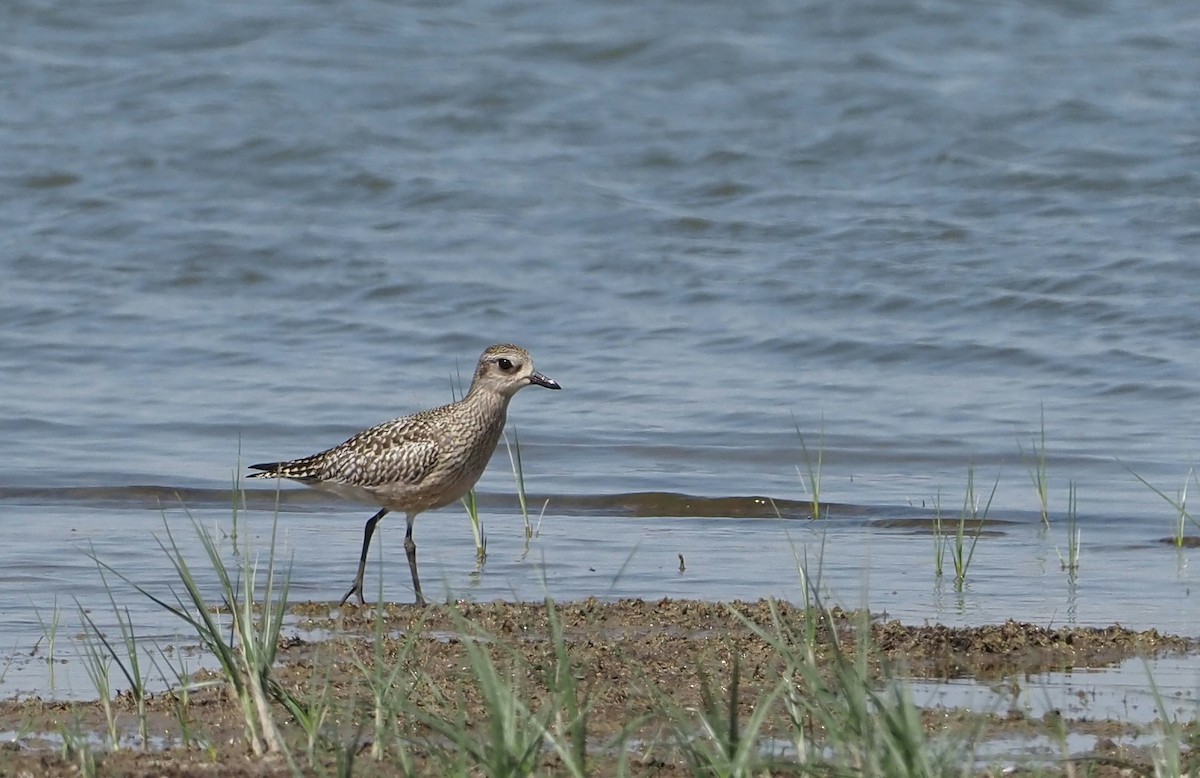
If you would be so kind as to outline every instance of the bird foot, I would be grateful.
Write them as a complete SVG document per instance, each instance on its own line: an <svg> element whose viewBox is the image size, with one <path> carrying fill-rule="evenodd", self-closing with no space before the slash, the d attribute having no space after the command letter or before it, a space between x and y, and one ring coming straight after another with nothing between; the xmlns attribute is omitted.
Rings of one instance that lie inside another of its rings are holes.
<svg viewBox="0 0 1200 778"><path fill-rule="evenodd" d="M352 587L341 599L339 606L344 606L350 598L352 596L356 595L358 600L358 605L366 605L362 592L362 586L361 582L356 582Z"/></svg>

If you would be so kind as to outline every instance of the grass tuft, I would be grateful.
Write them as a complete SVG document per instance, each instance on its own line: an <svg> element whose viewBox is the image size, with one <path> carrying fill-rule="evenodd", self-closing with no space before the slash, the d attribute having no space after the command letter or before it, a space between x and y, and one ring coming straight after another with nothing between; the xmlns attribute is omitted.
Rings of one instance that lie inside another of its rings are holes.
<svg viewBox="0 0 1200 778"><path fill-rule="evenodd" d="M1061 568L1068 573L1069 577L1073 577L1078 570L1080 553L1081 531L1078 525L1077 498L1077 487L1072 481L1069 485L1068 498L1067 529L1067 555L1065 556L1056 548L1060 561Z"/></svg>
<svg viewBox="0 0 1200 778"><path fill-rule="evenodd" d="M476 572L482 571L487 557L487 538L482 526L482 520L479 512L477 495L475 490L471 489L460 501L463 506L471 525L476 551Z"/></svg>
<svg viewBox="0 0 1200 778"><path fill-rule="evenodd" d="M107 672L103 673L103 689L100 683L100 663L115 663L128 684L129 694L135 703L138 722L138 733L143 749L148 748L149 741L146 680L142 672L140 652L132 618L127 607L119 606L103 566L99 564L93 547L88 556L96 562L104 589L121 636L121 651L116 648L92 619L88 612L76 601L84 626L85 655L89 666L89 674L102 698L107 697L112 691L108 684ZM113 747L120 747L114 738Z"/></svg>
<svg viewBox="0 0 1200 778"><path fill-rule="evenodd" d="M52 614L49 619L44 618L40 609L33 603L33 609L43 635L46 640L46 652L45 659L48 670L48 681L52 693L56 688L55 667L57 663L56 658L56 652L58 633L61 626L61 613L55 596L52 603ZM41 640L33 648L33 654L37 653ZM1 681L4 676L0 676Z"/></svg>
<svg viewBox="0 0 1200 778"><path fill-rule="evenodd" d="M999 475L985 503L981 508L979 498L975 491L973 467L969 467L964 502L954 537L954 545L951 549L951 557L955 572L955 589L962 592L967 574L999 483ZM967 524L973 525L973 531L968 535Z"/></svg>
<svg viewBox="0 0 1200 778"><path fill-rule="evenodd" d="M698 736L694 734L690 716L673 715L675 740L694 776L754 776L770 770L772 759L764 754L761 744L765 737L765 724L776 703L789 687L783 678L753 702L751 713L743 720L742 707L745 701L741 697L741 659L736 653L732 658L729 679L724 685L729 691L724 699L714 691L711 681L703 669L698 669L701 699L700 706L692 712L699 728Z"/></svg>
<svg viewBox="0 0 1200 778"><path fill-rule="evenodd" d="M822 518L821 485L823 462L824 438L824 423L823 416L816 454L815 462L808 449L804 436L794 415L793 424L800 442L805 463L805 470L807 475L797 467L797 474L809 497L811 509L811 519L816 520Z"/></svg>
<svg viewBox="0 0 1200 778"><path fill-rule="evenodd" d="M1195 483L1200 488L1200 483L1195 468L1190 468L1176 497L1172 498L1163 491L1153 485L1122 462L1120 463L1142 483L1174 508L1176 512L1176 519L1173 537L1176 547L1183 547L1186 523L1190 523L1194 526L1200 527L1200 522L1187 510L1187 504L1189 483Z"/></svg>
<svg viewBox="0 0 1200 778"><path fill-rule="evenodd" d="M549 502L549 497L544 501L539 513L536 527L532 524L528 505L519 439L514 429L513 436L513 442L509 442L506 432L505 437L505 443L516 486L519 505L524 521L524 537L527 551L531 540L540 530L541 523Z"/></svg>
<svg viewBox="0 0 1200 778"><path fill-rule="evenodd" d="M382 600L376 602L371 661L368 665L355 653L352 660L366 684L371 697L371 758L377 761L391 759L399 765L406 776L413 773L412 761L398 722L402 720L409 702L409 694L418 679L407 673L408 661L416 640L420 636L426 613L422 614L408 631L405 639L396 649L388 643L386 627L386 608ZM351 754L357 749L349 748L346 753Z"/></svg>
<svg viewBox="0 0 1200 778"><path fill-rule="evenodd" d="M1050 526L1048 505L1049 501L1049 491L1045 428L1045 410L1043 405L1041 409L1040 438L1036 438L1031 442L1034 464L1026 466L1029 476L1038 498L1041 518L1044 529L1049 530ZM1023 457L1025 453L1018 439L1018 447Z"/></svg>
<svg viewBox="0 0 1200 778"><path fill-rule="evenodd" d="M296 716L305 716L305 711L294 698L273 681L271 672L287 602L290 571L280 575L276 569L277 514L273 524L265 574L261 575L247 548L241 556L242 564L235 577L225 566L213 536L189 515L193 528L200 540L219 583L221 605L215 608L209 603L168 523L164 522L167 541L158 538L159 548L167 555L183 588L182 594L172 585L170 599L157 595L97 558L97 563L130 585L145 597L189 626L205 649L215 657L241 708L246 740L255 754L288 754L271 710L271 700L279 702ZM230 618L228 639L219 615ZM261 582L262 599L256 602L254 594Z"/></svg>
<svg viewBox="0 0 1200 778"><path fill-rule="evenodd" d="M449 717L414 707L408 711L411 717L454 745L457 754L477 771L487 776L520 776L532 774L539 758L545 724L527 705L520 687L507 679L519 677L514 656L505 669L499 669L487 650L490 639L486 636L470 633L470 625L461 614L455 613L455 622L462 636L467 662L486 711L484 721L478 722L478 726L466 719L465 706L443 695L442 706L455 712Z"/></svg>

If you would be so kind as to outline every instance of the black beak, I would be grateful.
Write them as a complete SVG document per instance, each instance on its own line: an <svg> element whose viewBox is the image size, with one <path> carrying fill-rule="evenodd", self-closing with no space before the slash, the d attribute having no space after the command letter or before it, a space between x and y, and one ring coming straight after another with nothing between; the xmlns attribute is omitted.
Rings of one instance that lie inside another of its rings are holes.
<svg viewBox="0 0 1200 778"><path fill-rule="evenodd" d="M530 383L538 385L549 389L560 390L561 386L555 381L540 373L534 372L529 378Z"/></svg>

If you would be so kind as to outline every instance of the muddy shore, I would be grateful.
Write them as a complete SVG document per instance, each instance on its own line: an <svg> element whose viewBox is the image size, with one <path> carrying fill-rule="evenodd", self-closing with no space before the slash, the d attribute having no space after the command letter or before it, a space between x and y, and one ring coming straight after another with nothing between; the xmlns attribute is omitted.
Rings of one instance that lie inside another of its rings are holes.
<svg viewBox="0 0 1200 778"><path fill-rule="evenodd" d="M108 722L101 704L11 700L0 704L0 729L15 735L0 750L0 775L244 775L251 776L338 773L350 755L355 775L403 775L405 764L418 774L439 775L461 766L444 761L454 750L421 722L393 721L404 740L405 759L372 759L370 674L382 663L410 709L472 728L486 726L494 707L481 683L471 650L479 648L530 710L541 710L549 701L550 676L561 663L553 633L560 629L578 699L586 711L586 734L591 774L688 775L697 772L672 738L682 728L695 727L715 701L744 722L794 668L787 659L805 655L819 675L843 662L857 663L880 686L887 678L972 679L1017 688L1030 673L1111 666L1133 656L1151 657L1198 651L1194 639L1118 628L1052 628L1014 622L974 628L911 626L833 609L819 621L785 602L719 603L680 600L604 602L593 600L556 604L554 620L544 604L458 603L423 608L395 605L338 608L324 602L292 605L292 624L281 641L273 677L298 700L319 701L328 718L313 762L250 755L242 713L221 683L188 694L181 710L179 693L158 693L146 700L153 748L143 751L137 738L134 700L127 692L115 700L124 734L118 750L105 743L84 754L63 741L67 731L101 742ZM924 710L920 718L927 732L982 739L1008 733L1075 732L1096 736L1097 749L1085 757L1092 775L1146 767L1148 755L1121 742L1140 733L1131 723L1048 717L1030 719L1014 707L1005 711ZM761 733L786 742L797 725L777 704L766 716ZM293 752L301 750L299 729L280 706L273 712ZM550 750L539 757L537 774L566 774L559 759ZM1065 762L1038 768L1068 775L1074 767ZM779 773L790 772L783 756Z"/></svg>

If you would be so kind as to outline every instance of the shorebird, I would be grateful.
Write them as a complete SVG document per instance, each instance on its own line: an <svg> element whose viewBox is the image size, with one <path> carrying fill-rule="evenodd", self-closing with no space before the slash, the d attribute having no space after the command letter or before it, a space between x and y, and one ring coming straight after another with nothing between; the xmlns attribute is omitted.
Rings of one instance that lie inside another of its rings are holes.
<svg viewBox="0 0 1200 778"><path fill-rule="evenodd" d="M391 511L405 511L407 519L405 547L417 604L425 605L417 569L413 525L418 513L448 505L462 498L479 480L502 434L509 402L520 389L532 384L555 390L562 388L555 381L535 371L528 351L516 345L501 344L488 347L480 357L468 393L457 402L388 421L354 435L340 445L301 459L251 465L249 478L288 479L359 502L383 506L365 524L361 555L354 584L338 604L343 605L354 594L365 605L362 588L369 547L377 523Z"/></svg>

